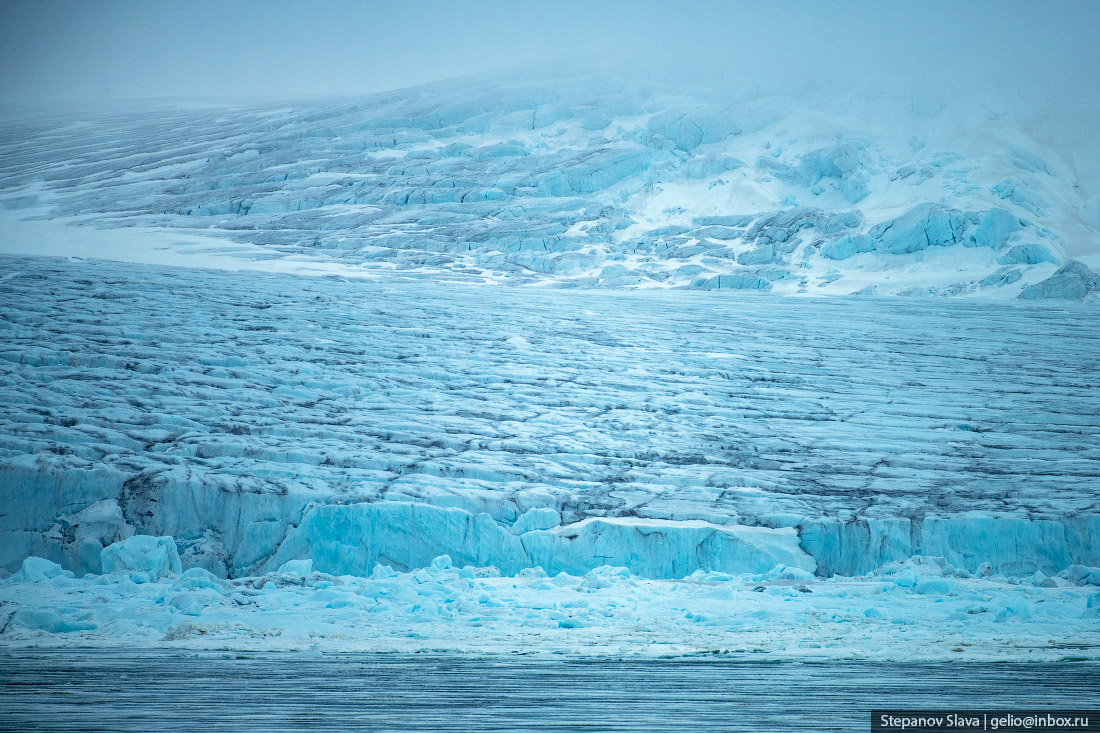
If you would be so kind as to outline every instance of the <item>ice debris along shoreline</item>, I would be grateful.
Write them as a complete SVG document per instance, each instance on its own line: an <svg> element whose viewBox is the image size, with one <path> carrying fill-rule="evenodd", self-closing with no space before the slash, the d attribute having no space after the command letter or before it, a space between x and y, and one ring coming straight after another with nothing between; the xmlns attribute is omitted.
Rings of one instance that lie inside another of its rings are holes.
<svg viewBox="0 0 1100 733"><path fill-rule="evenodd" d="M173 257L186 251L196 261L210 262L212 252L257 267L331 268L336 263L361 276L577 287L739 289L780 293L974 296L1100 300L1100 195L1086 154L1091 139L1057 148L1030 110L977 109L955 96L922 105L904 94L853 97L852 89L704 90L608 76L511 76L498 73L352 99L205 107L161 105L0 120L0 212L6 253L54 252L88 257L99 228L110 228L114 244L96 249L105 257ZM51 229L52 219L76 225Z"/></svg>
<svg viewBox="0 0 1100 733"><path fill-rule="evenodd" d="M638 578L626 568L603 565L579 576L528 568L510 577L494 567L455 566L450 556L434 557L428 567L404 573L376 564L368 578L315 571L311 560L294 560L265 575L225 580L197 567L182 572L172 539L136 536L102 550L112 572L78 579L51 561L28 557L17 574L0 582L0 636L10 648L65 646L347 651L661 656L708 654L804 659L1057 661L1100 658L1100 572L1079 567L1046 579L1039 574L1024 581L997 575L974 577L939 558L921 557L887 565L862 577L821 579L800 568L777 565L768 573L697 572L676 581Z"/></svg>

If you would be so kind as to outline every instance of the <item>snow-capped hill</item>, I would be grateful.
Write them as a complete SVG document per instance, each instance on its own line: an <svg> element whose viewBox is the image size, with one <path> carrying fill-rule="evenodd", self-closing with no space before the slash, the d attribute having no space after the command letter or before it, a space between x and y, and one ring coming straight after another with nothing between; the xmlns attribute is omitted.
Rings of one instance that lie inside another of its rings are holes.
<svg viewBox="0 0 1100 733"><path fill-rule="evenodd" d="M738 95L584 76L544 83L494 76L434 84L353 100L212 109L153 108L80 120L8 121L0 156L5 204L52 218L77 216L83 225L187 231L262 247L257 257L306 256L381 274L575 286L731 288L814 294L937 294L1100 299L1092 269L1100 265L1100 221L1076 162L1034 136L1012 114L913 104L884 96L872 99L815 92ZM10 250L35 253L31 243L14 243Z"/></svg>

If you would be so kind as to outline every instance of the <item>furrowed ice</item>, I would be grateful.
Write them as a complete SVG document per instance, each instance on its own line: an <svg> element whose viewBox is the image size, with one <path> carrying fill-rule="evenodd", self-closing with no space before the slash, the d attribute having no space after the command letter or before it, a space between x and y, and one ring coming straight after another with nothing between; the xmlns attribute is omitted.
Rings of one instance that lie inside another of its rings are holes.
<svg viewBox="0 0 1100 733"><path fill-rule="evenodd" d="M9 232L76 259L30 257L5 244L0 281L0 575L0 636L14 643L157 643L503 650L529 643L562 650L770 651L779 654L1062 656L1100 650L1100 386L1096 304L1100 297L1100 203L1086 159L1051 147L1010 113L929 111L884 98L857 113L835 99L753 95L724 99L590 77L539 86L492 78L339 102L311 102L275 108L149 110L15 126L0 137L0 215Z"/></svg>

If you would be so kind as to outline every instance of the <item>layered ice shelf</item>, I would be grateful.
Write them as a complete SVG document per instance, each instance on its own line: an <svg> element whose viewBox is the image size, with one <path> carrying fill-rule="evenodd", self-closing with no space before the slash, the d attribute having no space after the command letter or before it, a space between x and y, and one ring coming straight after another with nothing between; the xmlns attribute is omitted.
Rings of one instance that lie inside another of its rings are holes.
<svg viewBox="0 0 1100 733"><path fill-rule="evenodd" d="M764 573L779 565L823 577L860 575L915 555L940 557L961 572L1021 578L1100 566L1100 413L1094 379L1100 347L1089 305L944 301L940 299L797 299L703 291L584 291L500 288L248 274L42 258L6 258L0 290L0 548L3 566L14 573L28 555L43 556L82 574L104 572L102 548L135 535L173 537L183 570L200 566L223 578L262 574L301 559L332 575L366 575L378 564L409 572L446 553L460 566L495 567L508 575L533 567L580 576L601 565L625 567L638 578L680 578L696 572Z"/></svg>

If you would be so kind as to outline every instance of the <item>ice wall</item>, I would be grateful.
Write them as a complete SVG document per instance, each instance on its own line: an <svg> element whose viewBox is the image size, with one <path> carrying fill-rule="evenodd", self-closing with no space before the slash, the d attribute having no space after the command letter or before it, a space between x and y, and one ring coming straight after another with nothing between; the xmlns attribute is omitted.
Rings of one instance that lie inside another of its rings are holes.
<svg viewBox="0 0 1100 733"><path fill-rule="evenodd" d="M535 508L511 522L475 510L398 501L344 504L318 502L314 496L208 490L198 482L165 483L143 494L119 475L101 471L73 471L57 474L7 470L0 474L11 511L0 517L0 547L4 566L14 571L29 554L52 559L81 574L104 572L99 554L103 547L136 534L173 536L180 548L182 567L202 567L224 577L271 571L292 560L312 560L316 569L333 574L368 575L377 563L403 570L427 567L435 557L448 554L456 565L495 566L508 575L537 566L550 573L582 574L601 565L622 566L645 578L682 578L698 570L732 573L762 573L782 564L825 575L863 575L883 565L917 555L943 557L954 566L975 573L987 562L995 573L1009 576L1052 575L1073 565L1100 567L1100 514L1087 514L1056 520L970 514L911 518L803 519L786 516L786 526L747 526L692 519L593 517L561 525L559 509ZM33 501L11 501L24 490Z"/></svg>
<svg viewBox="0 0 1100 733"><path fill-rule="evenodd" d="M106 546L136 534L173 536L183 550L182 561L186 567L202 567L221 576L243 574L268 558L291 527L296 525L311 497L273 492L235 491L195 479L160 480L156 482L108 469L36 469L28 459L23 466L0 467L0 495L5 509L0 510L0 567L15 569L24 557L35 555L56 561L80 573L102 573L100 551Z"/></svg>
<svg viewBox="0 0 1100 733"><path fill-rule="evenodd" d="M240 577L298 558L367 571L384 558L408 568L448 553L459 563L583 571L615 562L652 577L686 575L697 569L813 564L818 574L858 574L917 553L944 557L972 572L985 561L1007 575L1096 565L1100 422L1092 379L1099 342L1087 304L963 303L924 299L799 299L682 292L564 291L368 283L8 257L0 291L0 564L13 572L29 554L47 557L81 574L101 572L101 548L134 535L172 536L182 565ZM735 228L738 219L711 219L706 226Z"/></svg>
<svg viewBox="0 0 1100 733"><path fill-rule="evenodd" d="M800 524L801 547L817 561L819 575L862 575L887 563L919 555L944 558L955 567L976 573L983 563L989 563L993 572L1009 576L1028 576L1038 571L1049 576L1073 565L1100 566L1100 515L1080 515L1059 520L970 515L962 516L926 517L915 521L908 518L810 521Z"/></svg>
<svg viewBox="0 0 1100 733"><path fill-rule="evenodd" d="M318 569L333 574L368 575L376 563L404 570L428 566L435 557L446 554L459 566L495 566L508 575L537 566L550 573L582 574L601 565L626 567L639 576L655 578L682 578L698 570L734 573L761 573L781 565L813 571L815 562L799 548L797 531L790 528L780 529L717 525L700 521L682 521L590 518L574 524L517 534L495 522L487 513L474 514L458 509L397 502L348 505L329 505L310 508L265 567L272 569L292 559L311 558Z"/></svg>
<svg viewBox="0 0 1100 733"><path fill-rule="evenodd" d="M85 469L58 470L36 464L34 457L26 456L5 462L0 471L0 566L12 570L20 566L22 558L33 555L53 560L82 573L100 571L99 553L104 546L131 535L133 531L122 516L117 501L127 475L116 469L104 466Z"/></svg>
<svg viewBox="0 0 1100 733"><path fill-rule="evenodd" d="M645 578L682 578L698 570L737 573L764 573L779 565L813 571L822 576L865 574L886 564L919 555L944 558L953 566L976 574L986 562L996 574L1008 576L1052 575L1073 565L1100 566L1100 515L1080 516L1060 521L986 516L927 517L916 522L907 518L805 521L796 527L773 528L720 525L698 520L665 520L630 518L592 518L548 529L519 532L495 522L488 514L407 503L389 502L346 506L330 505L311 507L262 569L271 570L290 560L311 558L318 569L334 574L367 575L378 562L402 570L428 566L433 558L446 553L458 565L495 566L508 575L536 565L551 573L582 574L601 565L622 566Z"/></svg>

